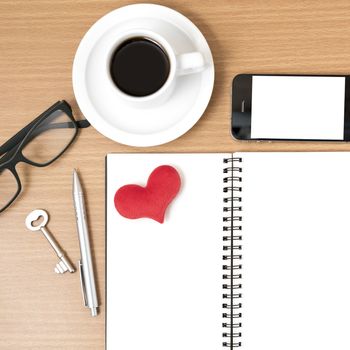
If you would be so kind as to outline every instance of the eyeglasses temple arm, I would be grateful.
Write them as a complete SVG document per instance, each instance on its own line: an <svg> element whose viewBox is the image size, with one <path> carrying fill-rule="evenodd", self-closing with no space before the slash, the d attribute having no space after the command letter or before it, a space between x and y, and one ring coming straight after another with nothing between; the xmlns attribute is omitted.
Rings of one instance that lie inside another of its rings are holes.
<svg viewBox="0 0 350 350"><path fill-rule="evenodd" d="M0 156L12 149L20 143L36 122L39 117L31 122L1 146L0 147ZM37 130L33 136L35 136L49 129L64 128L73 128L74 126L73 122L68 122L64 123L48 124ZM90 124L86 119L84 120L75 121L78 128L86 128L90 126Z"/></svg>

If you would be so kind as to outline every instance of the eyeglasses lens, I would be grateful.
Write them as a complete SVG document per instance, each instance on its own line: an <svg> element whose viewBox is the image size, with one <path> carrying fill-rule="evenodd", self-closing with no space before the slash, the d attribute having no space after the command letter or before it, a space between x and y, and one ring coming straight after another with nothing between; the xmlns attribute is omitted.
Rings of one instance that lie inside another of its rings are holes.
<svg viewBox="0 0 350 350"><path fill-rule="evenodd" d="M14 197L16 194L18 190L18 185L17 181L15 177L11 171L7 169L2 169L4 170L0 170L0 210L4 208Z"/></svg>
<svg viewBox="0 0 350 350"><path fill-rule="evenodd" d="M28 138L26 144L22 150L24 156L29 160L40 165L45 165L60 155L62 152L72 140L76 132L76 127L68 115L59 110L54 112L48 117L43 120L31 133Z"/></svg>

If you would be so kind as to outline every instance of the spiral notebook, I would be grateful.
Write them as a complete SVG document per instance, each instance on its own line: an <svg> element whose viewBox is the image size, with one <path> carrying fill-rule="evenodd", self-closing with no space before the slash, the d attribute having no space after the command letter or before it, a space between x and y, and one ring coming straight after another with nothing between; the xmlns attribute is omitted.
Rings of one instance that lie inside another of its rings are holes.
<svg viewBox="0 0 350 350"><path fill-rule="evenodd" d="M107 185L106 332L106 350L211 350L240 348L246 350L350 350L350 153L234 153L230 154L109 154L106 162ZM126 184L145 185L149 174L156 167L164 164L175 166L182 179L181 191L169 207L163 224L147 219L130 220L120 216L114 207L113 198L117 189Z"/></svg>

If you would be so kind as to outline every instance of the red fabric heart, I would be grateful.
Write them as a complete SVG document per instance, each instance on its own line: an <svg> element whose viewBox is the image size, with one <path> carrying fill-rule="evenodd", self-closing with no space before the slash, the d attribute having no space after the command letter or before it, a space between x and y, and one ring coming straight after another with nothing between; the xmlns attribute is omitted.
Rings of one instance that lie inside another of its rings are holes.
<svg viewBox="0 0 350 350"><path fill-rule="evenodd" d="M122 186L116 193L114 199L115 206L120 215L130 219L134 219L147 217L159 222L159 223L163 223L166 210L169 205L179 191L181 183L180 177L176 169L167 165L163 165L154 169L148 179L146 187L133 184Z"/></svg>

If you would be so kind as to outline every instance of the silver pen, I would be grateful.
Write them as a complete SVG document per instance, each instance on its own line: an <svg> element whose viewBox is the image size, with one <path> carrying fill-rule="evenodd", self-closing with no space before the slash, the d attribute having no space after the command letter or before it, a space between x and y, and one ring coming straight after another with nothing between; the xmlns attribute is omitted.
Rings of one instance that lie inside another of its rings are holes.
<svg viewBox="0 0 350 350"><path fill-rule="evenodd" d="M91 309L92 316L97 316L97 310L98 304L96 288L93 268L87 222L83 191L81 185L78 175L74 168L73 177L73 200L76 213L77 227L81 255L81 259L78 263L80 274L81 286L83 297L84 305Z"/></svg>

